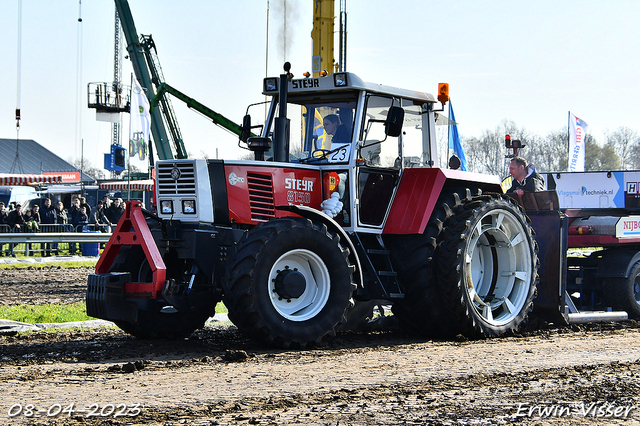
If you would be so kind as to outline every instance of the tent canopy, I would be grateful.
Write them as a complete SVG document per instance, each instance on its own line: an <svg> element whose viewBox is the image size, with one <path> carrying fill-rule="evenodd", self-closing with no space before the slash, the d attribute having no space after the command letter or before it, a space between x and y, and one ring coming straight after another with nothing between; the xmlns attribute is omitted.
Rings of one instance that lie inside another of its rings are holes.
<svg viewBox="0 0 640 426"><path fill-rule="evenodd" d="M0 173L0 185L30 185L34 184L57 183L61 183L63 178L61 174L59 175L49 175L27 174Z"/></svg>
<svg viewBox="0 0 640 426"><path fill-rule="evenodd" d="M128 190L135 191L153 191L154 187L154 182L151 178L147 180L123 181L100 182L99 187L102 190L109 190L124 191Z"/></svg>

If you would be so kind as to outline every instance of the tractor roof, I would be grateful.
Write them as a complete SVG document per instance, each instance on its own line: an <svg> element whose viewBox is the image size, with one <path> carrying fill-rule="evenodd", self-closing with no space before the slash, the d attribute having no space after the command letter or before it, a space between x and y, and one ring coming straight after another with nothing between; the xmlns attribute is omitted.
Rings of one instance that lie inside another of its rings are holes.
<svg viewBox="0 0 640 426"><path fill-rule="evenodd" d="M341 72L332 74L324 77L312 77L301 79L293 79L288 82L288 90L289 94L299 94L315 92L332 92L362 90L373 93L386 94L413 100L417 101L417 103L437 103L436 99L432 94L373 83L365 82L356 75L352 73ZM268 95L277 96L279 92L278 85L281 79L273 77L264 79L263 94Z"/></svg>

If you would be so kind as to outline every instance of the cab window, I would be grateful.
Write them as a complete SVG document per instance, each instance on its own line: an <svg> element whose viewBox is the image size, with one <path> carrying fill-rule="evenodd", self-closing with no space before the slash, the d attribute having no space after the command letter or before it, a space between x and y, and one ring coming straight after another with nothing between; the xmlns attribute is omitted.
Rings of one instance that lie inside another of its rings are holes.
<svg viewBox="0 0 640 426"><path fill-rule="evenodd" d="M366 110L363 125L359 152L360 158L364 159L366 165L372 167L399 168L400 148L399 137L386 137L384 121L386 120L388 111L391 106L400 106L400 100L376 95L368 95L366 103Z"/></svg>

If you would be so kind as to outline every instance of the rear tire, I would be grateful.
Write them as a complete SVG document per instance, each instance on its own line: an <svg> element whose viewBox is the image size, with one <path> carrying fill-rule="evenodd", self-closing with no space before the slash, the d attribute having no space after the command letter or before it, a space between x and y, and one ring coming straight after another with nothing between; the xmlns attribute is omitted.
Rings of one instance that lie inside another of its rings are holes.
<svg viewBox="0 0 640 426"><path fill-rule="evenodd" d="M398 273L398 280L404 293L404 298L395 300L392 309L402 328L411 333L426 337L440 337L446 334L447 326L443 328L442 319L445 315L436 279L436 269L437 243L447 218L452 215L453 210L459 207L463 200L471 200L472 190L461 188L448 188L441 195L433 211L429 222L423 234L394 236L385 241L390 249L394 268ZM475 194L480 194L479 190L475 189Z"/></svg>
<svg viewBox="0 0 640 426"><path fill-rule="evenodd" d="M478 196L465 201L454 210L453 214L446 222L439 247L438 262L439 288L446 314L441 320L449 335L461 334L471 338L483 336L499 336L518 329L525 320L535 298L538 279L538 269L537 246L533 237L534 232L526 216L514 202L498 194Z"/></svg>
<svg viewBox="0 0 640 426"><path fill-rule="evenodd" d="M336 327L345 321L346 310L353 306L352 294L355 288L352 277L354 269L348 261L348 250L341 245L339 236L328 231L324 224L301 218L282 218L263 223L248 232L238 244L228 264L227 280L223 283L224 291L223 300L229 311L229 318L237 327L254 339L268 345L285 348L305 348L319 343L324 339L335 334Z"/></svg>
<svg viewBox="0 0 640 426"><path fill-rule="evenodd" d="M604 299L606 306L610 306L615 310L622 310L627 312L630 319L640 319L640 262L636 262L631 268L629 276L625 278L606 278L604 285Z"/></svg>

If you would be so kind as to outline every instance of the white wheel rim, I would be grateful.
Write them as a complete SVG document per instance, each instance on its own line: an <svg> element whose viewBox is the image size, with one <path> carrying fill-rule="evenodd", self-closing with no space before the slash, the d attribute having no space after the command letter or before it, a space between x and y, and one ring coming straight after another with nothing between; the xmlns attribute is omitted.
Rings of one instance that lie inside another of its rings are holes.
<svg viewBox="0 0 640 426"><path fill-rule="evenodd" d="M269 274L268 292L272 304L278 313L288 320L299 322L314 318L326 305L330 292L330 277L328 268L318 255L308 250L296 249L285 253L275 262ZM297 298L286 299L277 294L275 285L276 278L280 272L287 269L300 272L304 277L306 286L303 293Z"/></svg>
<svg viewBox="0 0 640 426"><path fill-rule="evenodd" d="M482 319L493 326L507 325L519 315L528 298L532 275L532 256L526 231L516 216L507 210L495 209L485 214L476 224L470 237L465 256L466 290L473 307Z"/></svg>

